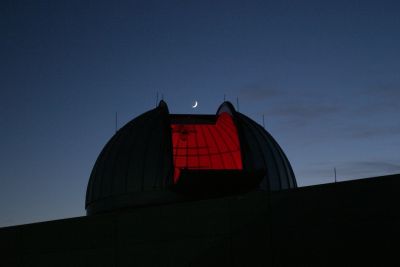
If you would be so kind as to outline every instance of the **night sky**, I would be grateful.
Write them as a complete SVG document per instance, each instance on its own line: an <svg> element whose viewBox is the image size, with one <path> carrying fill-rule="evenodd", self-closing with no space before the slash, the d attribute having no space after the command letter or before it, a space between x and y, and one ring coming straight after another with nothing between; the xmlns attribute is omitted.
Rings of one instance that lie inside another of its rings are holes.
<svg viewBox="0 0 400 267"><path fill-rule="evenodd" d="M400 120L400 6L399 1L186 1L27 1L1 0L0 5L0 226L19 224L85 215L84 202L86 187L91 170L100 151L115 131L115 115L118 111L118 127L155 106L157 93L163 94L171 113L214 114L225 97L235 104L239 97L239 110L261 124L264 113L266 128L279 142L292 164L299 186L333 182L333 168L337 167L338 181L400 172ZM190 108L195 99L200 103L197 109Z"/></svg>

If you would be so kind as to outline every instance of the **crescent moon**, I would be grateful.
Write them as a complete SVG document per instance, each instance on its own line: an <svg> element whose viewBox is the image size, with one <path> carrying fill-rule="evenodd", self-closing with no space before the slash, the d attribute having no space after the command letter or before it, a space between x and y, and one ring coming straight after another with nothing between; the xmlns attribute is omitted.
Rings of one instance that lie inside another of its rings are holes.
<svg viewBox="0 0 400 267"><path fill-rule="evenodd" d="M192 108L196 108L198 106L198 102L196 100L194 104L192 107Z"/></svg>

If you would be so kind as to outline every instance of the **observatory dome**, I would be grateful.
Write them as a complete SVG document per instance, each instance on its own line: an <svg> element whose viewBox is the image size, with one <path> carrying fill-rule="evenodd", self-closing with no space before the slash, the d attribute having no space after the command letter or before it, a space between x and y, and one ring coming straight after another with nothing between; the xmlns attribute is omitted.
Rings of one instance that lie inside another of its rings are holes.
<svg viewBox="0 0 400 267"><path fill-rule="evenodd" d="M105 146L96 160L88 182L85 207L88 215L136 206L154 204L187 199L188 196L205 196L238 193L257 189L266 191L287 189L297 187L295 176L288 160L281 148L271 135L261 126L243 114L236 111L230 102L223 102L215 115L170 114L166 103L162 100L157 107L137 117L118 130Z"/></svg>

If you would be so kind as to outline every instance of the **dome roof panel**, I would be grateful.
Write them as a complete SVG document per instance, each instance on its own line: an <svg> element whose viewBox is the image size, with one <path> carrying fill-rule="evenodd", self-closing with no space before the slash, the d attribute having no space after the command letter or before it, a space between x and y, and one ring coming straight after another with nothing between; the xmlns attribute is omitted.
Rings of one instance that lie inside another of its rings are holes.
<svg viewBox="0 0 400 267"><path fill-rule="evenodd" d="M102 205L104 199L109 199L107 205L111 209L126 205L115 202L114 206L112 198L127 199L133 195L136 197L140 192L153 191L164 191L172 180L172 148L170 134L170 126L168 118L169 113L167 107L162 101L158 107L141 115L128 123L118 131L105 146L99 156L94 166L89 180L86 197L86 208L89 214L93 210L103 210Z"/></svg>

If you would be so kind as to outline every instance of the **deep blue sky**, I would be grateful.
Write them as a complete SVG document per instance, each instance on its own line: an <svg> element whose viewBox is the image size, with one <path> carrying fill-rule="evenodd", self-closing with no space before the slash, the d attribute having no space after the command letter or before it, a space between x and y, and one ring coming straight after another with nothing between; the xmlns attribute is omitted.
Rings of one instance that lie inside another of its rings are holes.
<svg viewBox="0 0 400 267"><path fill-rule="evenodd" d="M151 1L26 1L2 0L0 6L0 226L10 225L83 215L86 184L97 155L114 132L115 111L119 113L119 126L155 106L157 91L163 94L172 113L215 113L225 94L234 103L240 98L240 110L260 123L265 113L266 128L282 146L293 166L299 186L333 182L333 167L337 168L339 181L400 172L400 123L398 119L400 96L400 5L398 1ZM199 100L199 109L190 109L193 100Z"/></svg>

